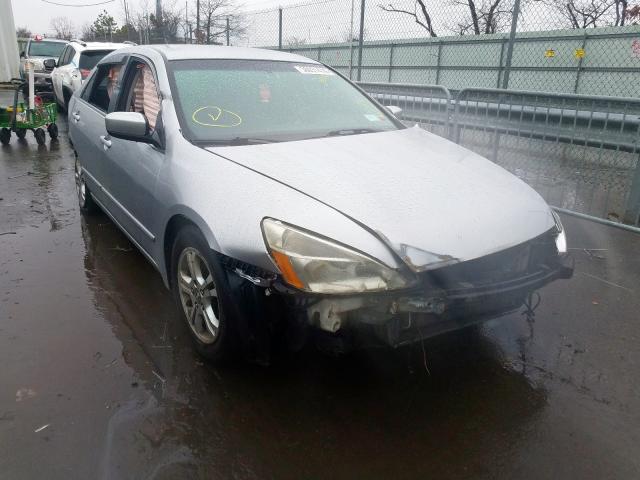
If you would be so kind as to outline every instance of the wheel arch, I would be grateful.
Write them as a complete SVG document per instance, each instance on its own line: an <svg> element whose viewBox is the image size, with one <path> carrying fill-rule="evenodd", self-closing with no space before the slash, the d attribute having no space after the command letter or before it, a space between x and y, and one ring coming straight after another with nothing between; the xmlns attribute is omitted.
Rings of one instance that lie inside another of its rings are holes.
<svg viewBox="0 0 640 480"><path fill-rule="evenodd" d="M173 244L179 231L186 226L190 225L195 227L202 233L211 249L220 253L220 248L215 237L205 221L197 214L191 210L184 208L174 212L169 216L166 222L162 239L162 266L161 271L166 288L171 288L171 256Z"/></svg>

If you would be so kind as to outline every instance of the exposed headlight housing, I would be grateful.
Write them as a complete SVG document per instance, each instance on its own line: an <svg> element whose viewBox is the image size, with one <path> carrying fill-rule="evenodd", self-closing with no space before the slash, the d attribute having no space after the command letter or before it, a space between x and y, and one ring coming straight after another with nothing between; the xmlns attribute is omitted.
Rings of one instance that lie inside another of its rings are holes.
<svg viewBox="0 0 640 480"><path fill-rule="evenodd" d="M559 216L554 210L550 210L553 216L555 221L557 231L556 242L556 246L559 254L563 254L567 253L567 243L566 234Z"/></svg>
<svg viewBox="0 0 640 480"><path fill-rule="evenodd" d="M390 290L404 288L410 286L414 280L408 274L391 268L371 257L334 241L271 218L265 218L262 222L262 229L266 245L274 262L279 269L283 278L289 285L308 292L328 294L349 294Z"/></svg>
<svg viewBox="0 0 640 480"><path fill-rule="evenodd" d="M44 63L43 60L39 59L29 59L29 61L33 64L34 72L41 72L45 71Z"/></svg>

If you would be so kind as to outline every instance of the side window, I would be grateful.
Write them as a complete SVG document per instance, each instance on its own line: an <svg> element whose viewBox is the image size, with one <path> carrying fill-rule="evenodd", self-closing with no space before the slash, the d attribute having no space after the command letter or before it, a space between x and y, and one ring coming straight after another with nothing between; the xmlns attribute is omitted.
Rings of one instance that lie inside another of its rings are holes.
<svg viewBox="0 0 640 480"><path fill-rule="evenodd" d="M75 49L69 45L67 55L65 59L65 63L63 64L67 65L71 63L76 53Z"/></svg>
<svg viewBox="0 0 640 480"><path fill-rule="evenodd" d="M59 58L58 57L57 65L58 67L62 66L66 64L65 61L68 52L71 47L67 46L62 52Z"/></svg>
<svg viewBox="0 0 640 480"><path fill-rule="evenodd" d="M107 113L111 99L115 92L121 68L121 64L106 64L99 66L92 78L91 84L84 93L83 97L86 101L100 110Z"/></svg>
<svg viewBox="0 0 640 480"><path fill-rule="evenodd" d="M61 55L58 65L59 66L61 66L68 65L71 61L75 53L75 51L73 47L69 46L67 46Z"/></svg>
<svg viewBox="0 0 640 480"><path fill-rule="evenodd" d="M151 133L155 130L161 105L155 78L154 73L150 66L146 62L135 60L130 63L127 72L127 81L125 89L121 97L125 101L120 103L118 110L123 111L129 111L142 113L146 117Z"/></svg>

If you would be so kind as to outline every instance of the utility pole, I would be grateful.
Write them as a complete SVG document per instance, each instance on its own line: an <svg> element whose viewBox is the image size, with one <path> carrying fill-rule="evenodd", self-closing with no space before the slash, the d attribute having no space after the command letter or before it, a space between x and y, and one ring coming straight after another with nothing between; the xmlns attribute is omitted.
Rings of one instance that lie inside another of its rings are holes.
<svg viewBox="0 0 640 480"><path fill-rule="evenodd" d="M365 9L366 0L361 0L360 23L359 37L358 44L358 64L357 81L361 81L362 65L362 58L364 35Z"/></svg>
<svg viewBox="0 0 640 480"><path fill-rule="evenodd" d="M283 12L282 8L279 8L279 24L278 45L278 49L282 51L282 44L283 24Z"/></svg>
<svg viewBox="0 0 640 480"><path fill-rule="evenodd" d="M189 29L188 12L188 1L185 1L185 27L184 31L185 41L185 45L187 42L187 37L188 39L187 30Z"/></svg>
<svg viewBox="0 0 640 480"><path fill-rule="evenodd" d="M517 26L520 9L520 0L515 0L513 10L511 27L508 46L506 56L505 67L502 85L503 90L508 88L512 59L514 45L516 36Z"/></svg>
<svg viewBox="0 0 640 480"><path fill-rule="evenodd" d="M229 46L230 44L230 20L228 16L226 18L226 45Z"/></svg>
<svg viewBox="0 0 640 480"><path fill-rule="evenodd" d="M197 0L196 5L196 9L197 11L196 16L196 43L199 43L200 31L200 0Z"/></svg>
<svg viewBox="0 0 640 480"><path fill-rule="evenodd" d="M130 40L130 24L127 0L123 0L123 6L125 14L125 21L127 29L127 40Z"/></svg>

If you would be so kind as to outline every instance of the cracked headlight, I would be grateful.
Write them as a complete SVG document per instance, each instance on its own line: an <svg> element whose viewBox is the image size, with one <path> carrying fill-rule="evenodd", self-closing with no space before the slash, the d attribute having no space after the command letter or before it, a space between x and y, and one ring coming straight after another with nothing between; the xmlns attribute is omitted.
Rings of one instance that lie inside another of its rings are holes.
<svg viewBox="0 0 640 480"><path fill-rule="evenodd" d="M271 256L286 282L293 287L310 292L340 294L390 290L408 287L413 280L401 272L393 269L366 255L333 241L274 219L266 218L262 222L262 228L266 245Z"/></svg>
<svg viewBox="0 0 640 480"><path fill-rule="evenodd" d="M567 245L566 234L559 216L554 210L551 210L552 215L553 215L558 233L556 237L556 246L559 254L563 254L567 253Z"/></svg>

